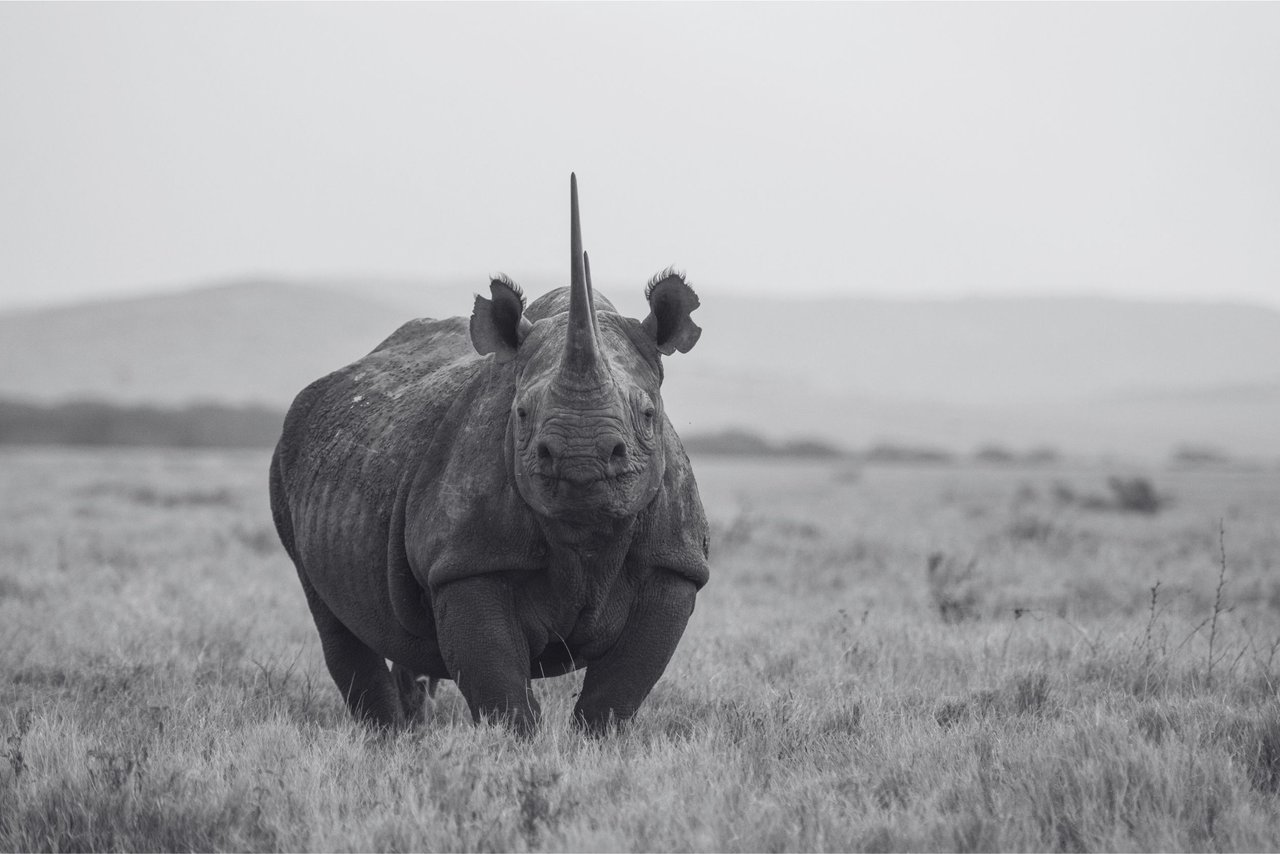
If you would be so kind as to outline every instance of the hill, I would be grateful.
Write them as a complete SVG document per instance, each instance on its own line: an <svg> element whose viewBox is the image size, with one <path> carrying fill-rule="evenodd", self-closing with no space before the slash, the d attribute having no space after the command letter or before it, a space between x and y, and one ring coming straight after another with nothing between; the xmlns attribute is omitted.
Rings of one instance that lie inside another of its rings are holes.
<svg viewBox="0 0 1280 854"><path fill-rule="evenodd" d="M1251 393L1260 385L1280 390L1280 312L1256 305L1134 301L1091 297L1011 298L979 297L941 300L821 299L745 296L699 288L703 303L696 316L706 332L697 349L696 369L720 376L737 373L748 380L782 378L790 385L798 380L818 391L970 405L1076 401L1099 398L1213 393L1219 386ZM331 287L413 312L429 307L450 314L467 313L476 282L450 289L399 282L358 283L332 282ZM606 281L598 287L625 313L640 317L646 310L639 285ZM525 290L533 297L555 285L536 283Z"/></svg>
<svg viewBox="0 0 1280 854"><path fill-rule="evenodd" d="M174 405L205 401L283 406L309 381L368 352L408 318L395 307L334 290L270 281L248 281L175 293L0 314L0 395L45 402L84 398L126 403Z"/></svg>
<svg viewBox="0 0 1280 854"><path fill-rule="evenodd" d="M707 433L741 427L774 439L808 436L850 449L887 439L966 452L988 441L1024 449L1049 443L1071 452L1165 455L1176 445L1206 445L1249 456L1280 454L1280 313L1256 306L1129 302L1093 298L906 301L837 299L792 301L730 295L703 289L698 319L706 332L692 355L670 359L665 393L673 419L682 431ZM0 396L46 403L88 398L130 405L180 406L203 401L284 408L304 384L366 353L410 317L466 314L482 283L437 284L337 281L309 284L262 280L224 284L177 293L0 314ZM601 285L625 313L643 313L642 288ZM546 289L528 285L530 297Z"/></svg>

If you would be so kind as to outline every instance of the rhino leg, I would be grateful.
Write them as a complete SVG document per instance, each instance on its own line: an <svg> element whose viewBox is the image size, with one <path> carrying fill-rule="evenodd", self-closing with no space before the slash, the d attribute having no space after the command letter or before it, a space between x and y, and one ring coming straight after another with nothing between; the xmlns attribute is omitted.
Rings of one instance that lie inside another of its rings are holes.
<svg viewBox="0 0 1280 854"><path fill-rule="evenodd" d="M325 660L332 678L343 695L352 714L358 719L384 728L397 729L404 726L405 720L399 692L383 657L361 642L331 611L299 567L298 573L320 637Z"/></svg>
<svg viewBox="0 0 1280 854"><path fill-rule="evenodd" d="M391 669L392 677L396 684L403 713L407 723L411 726L418 724L425 718L425 699L428 691L427 686L415 672L398 664L393 663Z"/></svg>
<svg viewBox="0 0 1280 854"><path fill-rule="evenodd" d="M517 615L513 586L499 576L486 575L449 583L432 595L442 653L450 674L466 700L475 722L484 718L505 722L522 735L531 735L541 711L532 691L529 645Z"/></svg>
<svg viewBox="0 0 1280 854"><path fill-rule="evenodd" d="M621 725L632 717L663 673L682 635L693 610L697 587L692 582L660 569L654 573L637 595L624 629L617 642L602 657L588 662L582 690L575 708L575 721L589 733L597 735L607 732L611 722Z"/></svg>

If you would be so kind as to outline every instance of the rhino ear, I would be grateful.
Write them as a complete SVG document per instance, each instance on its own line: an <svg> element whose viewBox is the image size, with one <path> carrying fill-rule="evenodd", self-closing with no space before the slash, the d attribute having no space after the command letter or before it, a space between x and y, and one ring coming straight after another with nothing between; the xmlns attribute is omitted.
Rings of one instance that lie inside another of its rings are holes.
<svg viewBox="0 0 1280 854"><path fill-rule="evenodd" d="M522 292L515 283L500 275L490 282L491 300L477 295L470 323L470 336L476 351L482 355L493 353L498 363L505 363L514 358L519 347L533 324L523 316L525 304Z"/></svg>
<svg viewBox="0 0 1280 854"><path fill-rule="evenodd" d="M691 318L691 313L700 306L699 298L685 280L683 275L667 269L654 277L645 289L651 312L642 323L643 329L656 341L659 351L665 355L670 355L677 350L682 353L687 353L699 339L702 330Z"/></svg>

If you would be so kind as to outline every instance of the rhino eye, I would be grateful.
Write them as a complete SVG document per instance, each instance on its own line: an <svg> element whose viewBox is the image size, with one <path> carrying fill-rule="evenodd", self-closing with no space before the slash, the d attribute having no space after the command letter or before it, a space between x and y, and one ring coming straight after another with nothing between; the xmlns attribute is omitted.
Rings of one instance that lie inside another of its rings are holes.
<svg viewBox="0 0 1280 854"><path fill-rule="evenodd" d="M654 407L647 407L644 412L644 416L647 420L651 420L655 417L656 413Z"/></svg>
<svg viewBox="0 0 1280 854"><path fill-rule="evenodd" d="M527 418L527 412L524 407L518 407L516 411L517 417L522 421Z"/></svg>

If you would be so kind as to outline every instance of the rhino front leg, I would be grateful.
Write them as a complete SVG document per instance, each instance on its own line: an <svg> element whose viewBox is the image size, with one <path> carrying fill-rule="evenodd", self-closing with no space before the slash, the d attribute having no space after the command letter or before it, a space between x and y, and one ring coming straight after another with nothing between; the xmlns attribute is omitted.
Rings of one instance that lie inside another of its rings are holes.
<svg viewBox="0 0 1280 854"><path fill-rule="evenodd" d="M601 734L607 731L611 719L620 725L632 717L663 673L682 635L693 610L697 587L692 582L660 569L653 574L637 596L624 629L617 642L601 657L588 663L581 693L575 708L575 720L591 734Z"/></svg>
<svg viewBox="0 0 1280 854"><path fill-rule="evenodd" d="M516 612L514 591L509 582L499 576L482 576L448 583L432 596L441 650L446 666L467 702L474 720L478 722L484 717L504 721L522 735L532 734L541 711L531 688L529 646Z"/></svg>

